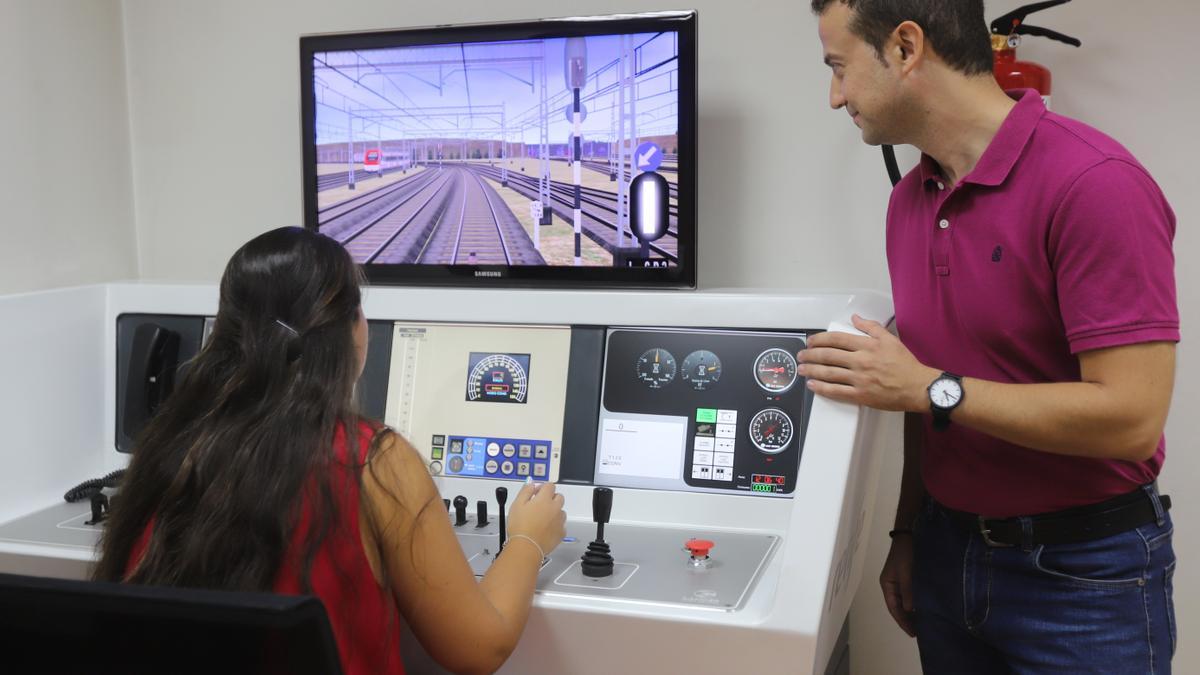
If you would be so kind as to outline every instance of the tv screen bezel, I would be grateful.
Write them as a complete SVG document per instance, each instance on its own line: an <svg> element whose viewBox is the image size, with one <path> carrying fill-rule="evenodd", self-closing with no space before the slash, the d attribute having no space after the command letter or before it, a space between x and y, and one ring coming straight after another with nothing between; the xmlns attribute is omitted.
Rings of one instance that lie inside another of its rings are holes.
<svg viewBox="0 0 1200 675"><path fill-rule="evenodd" d="M588 287L641 289L652 288L695 288L697 275L697 44L697 15L695 11L636 14L438 26L392 30L300 36L300 82L304 227L318 232L317 177L313 54L330 51L359 50L442 44L534 39L552 39L601 35L673 32L678 34L679 83L677 203L678 266L661 268L636 268L600 266L540 266L386 264L364 263L363 268L369 281L376 284L502 287Z"/></svg>

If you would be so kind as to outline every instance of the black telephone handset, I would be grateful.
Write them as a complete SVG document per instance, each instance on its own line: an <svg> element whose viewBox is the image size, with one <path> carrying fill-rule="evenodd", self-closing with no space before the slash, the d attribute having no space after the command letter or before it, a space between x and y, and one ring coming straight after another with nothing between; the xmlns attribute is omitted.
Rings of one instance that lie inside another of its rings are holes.
<svg viewBox="0 0 1200 675"><path fill-rule="evenodd" d="M165 317L168 324L179 328L175 331L154 321L147 321L140 316L118 318L118 382L121 399L118 403L116 448L124 453L132 450L132 442L172 392L181 360L181 351L191 351L201 334L202 322L197 318L194 326L176 317ZM123 468L100 478L85 481L67 491L63 498L68 502L91 500L92 517L86 524L99 524L107 518L111 501L103 489L117 489L124 473ZM131 337L126 330L131 324L133 328Z"/></svg>
<svg viewBox="0 0 1200 675"><path fill-rule="evenodd" d="M136 436L173 389L175 374L179 364L180 335L176 332L153 323L145 323L136 328L132 342L124 405L124 428L127 435L132 438Z"/></svg>

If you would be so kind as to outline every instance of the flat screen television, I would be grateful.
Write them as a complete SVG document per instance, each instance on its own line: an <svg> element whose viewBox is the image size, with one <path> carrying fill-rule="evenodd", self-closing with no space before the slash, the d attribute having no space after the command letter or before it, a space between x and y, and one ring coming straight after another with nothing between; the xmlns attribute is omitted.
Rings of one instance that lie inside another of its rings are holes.
<svg viewBox="0 0 1200 675"><path fill-rule="evenodd" d="M694 288L696 279L696 13L664 12L307 36L300 38L305 225L342 242L375 283Z"/></svg>

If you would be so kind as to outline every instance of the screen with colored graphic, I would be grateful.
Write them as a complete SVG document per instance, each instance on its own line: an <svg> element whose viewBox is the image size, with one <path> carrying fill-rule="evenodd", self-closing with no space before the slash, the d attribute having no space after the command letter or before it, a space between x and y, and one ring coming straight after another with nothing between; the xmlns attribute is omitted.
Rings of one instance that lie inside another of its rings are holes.
<svg viewBox="0 0 1200 675"><path fill-rule="evenodd" d="M468 366L467 401L503 402L508 403L525 403L528 392L528 377L530 361L530 354L504 354L471 352Z"/></svg>
<svg viewBox="0 0 1200 675"><path fill-rule="evenodd" d="M301 42L305 225L341 242L374 281L532 285L549 281L612 286L695 286L696 16L692 11L304 37Z"/></svg>

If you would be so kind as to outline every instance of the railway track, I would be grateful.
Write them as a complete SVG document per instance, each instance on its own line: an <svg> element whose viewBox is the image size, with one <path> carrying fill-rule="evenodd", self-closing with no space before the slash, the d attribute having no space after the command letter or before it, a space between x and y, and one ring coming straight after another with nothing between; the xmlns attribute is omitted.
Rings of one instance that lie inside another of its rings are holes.
<svg viewBox="0 0 1200 675"><path fill-rule="evenodd" d="M421 184L432 175L427 171L421 171L395 182L355 196L349 199L330 205L318 210L318 225L322 231L333 236L334 231L339 231L346 228L346 223L363 217L380 209L386 208L391 200ZM350 218L343 218L349 214Z"/></svg>
<svg viewBox="0 0 1200 675"><path fill-rule="evenodd" d="M396 264L415 263L473 265L524 265L545 264L520 222L491 186L473 172L460 165L422 172L423 178L409 182L404 190L395 191L387 198L370 203L377 205L369 218L358 218L353 227L343 229L337 238L358 262Z"/></svg>
<svg viewBox="0 0 1200 675"><path fill-rule="evenodd" d="M383 262L395 262L387 259L381 259L381 255L388 250L395 240L411 226L418 229L423 223L434 220L427 215L423 218L419 218L427 208L443 206L446 196L443 190L453 177L450 172L422 172L432 174L426 181L378 215L367 220L341 237L336 237L350 252L355 260L360 263Z"/></svg>
<svg viewBox="0 0 1200 675"><path fill-rule="evenodd" d="M462 176L457 183L457 193L452 204L415 256L417 262L433 264L512 265L545 264L545 260L536 250L520 222L491 186L474 172L463 167L458 167L454 170Z"/></svg>

